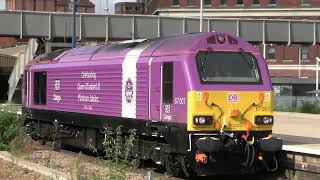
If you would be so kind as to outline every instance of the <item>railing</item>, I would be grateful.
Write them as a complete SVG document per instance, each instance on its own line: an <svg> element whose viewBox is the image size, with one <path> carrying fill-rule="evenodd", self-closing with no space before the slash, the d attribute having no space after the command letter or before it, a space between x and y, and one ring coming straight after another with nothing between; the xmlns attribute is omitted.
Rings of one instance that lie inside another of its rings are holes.
<svg viewBox="0 0 320 180"><path fill-rule="evenodd" d="M275 110L280 111L299 111L303 109L300 109L307 105L310 108L320 108L320 98L318 98L313 96L309 97L310 96L275 96L274 101L274 106ZM309 109L311 110L313 109Z"/></svg>
<svg viewBox="0 0 320 180"><path fill-rule="evenodd" d="M22 74L26 66L33 58L36 51L38 47L38 44L35 39L30 39L28 43L27 47L25 51L19 54L19 56L18 56L14 67L12 71L8 81L9 85L8 96L8 101L11 102Z"/></svg>

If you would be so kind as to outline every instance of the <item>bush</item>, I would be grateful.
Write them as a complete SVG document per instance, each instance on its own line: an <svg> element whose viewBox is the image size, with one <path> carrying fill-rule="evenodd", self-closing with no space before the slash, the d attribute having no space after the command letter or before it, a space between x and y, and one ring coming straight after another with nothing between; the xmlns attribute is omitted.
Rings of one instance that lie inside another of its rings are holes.
<svg viewBox="0 0 320 180"><path fill-rule="evenodd" d="M300 110L301 113L309 113L316 114L320 114L320 107L317 103L303 102L301 107Z"/></svg>
<svg viewBox="0 0 320 180"><path fill-rule="evenodd" d="M7 111L0 111L0 150L10 150L10 145L11 143L17 135L21 133L22 129L22 124L18 115L6 112Z"/></svg>

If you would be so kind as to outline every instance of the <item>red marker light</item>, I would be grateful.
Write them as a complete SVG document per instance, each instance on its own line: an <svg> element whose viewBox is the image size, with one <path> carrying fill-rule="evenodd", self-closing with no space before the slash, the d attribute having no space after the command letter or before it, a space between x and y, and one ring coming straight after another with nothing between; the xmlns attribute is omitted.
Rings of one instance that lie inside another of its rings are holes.
<svg viewBox="0 0 320 180"><path fill-rule="evenodd" d="M238 115L238 109L231 109L230 112L230 117L237 117Z"/></svg>
<svg viewBox="0 0 320 180"><path fill-rule="evenodd" d="M220 123L216 122L214 126L215 129L221 129L221 127Z"/></svg>

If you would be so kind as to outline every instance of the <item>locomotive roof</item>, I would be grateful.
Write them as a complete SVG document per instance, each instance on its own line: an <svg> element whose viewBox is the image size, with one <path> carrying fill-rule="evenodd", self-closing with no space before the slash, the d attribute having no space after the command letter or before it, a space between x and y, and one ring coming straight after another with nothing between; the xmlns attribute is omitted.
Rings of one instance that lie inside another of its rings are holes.
<svg viewBox="0 0 320 180"><path fill-rule="evenodd" d="M57 56L50 60L61 62L85 61L92 60L104 60L111 59L124 58L128 52L134 48L141 46L145 46L149 47L139 56L152 56L171 55L191 53L196 53L200 49L207 49L206 45L208 40L211 36L218 35L222 35L226 36L226 41L231 39L237 42L236 46L239 50L239 45L243 45L251 48L248 43L239 38L235 36L224 33L214 32L208 33L201 33L178 35L158 38L129 41L116 42L107 44L86 46L73 49L61 53ZM229 47L236 47L230 43L222 46L217 43L217 48L231 49ZM249 50L254 51L254 48ZM213 45L214 49L216 47Z"/></svg>

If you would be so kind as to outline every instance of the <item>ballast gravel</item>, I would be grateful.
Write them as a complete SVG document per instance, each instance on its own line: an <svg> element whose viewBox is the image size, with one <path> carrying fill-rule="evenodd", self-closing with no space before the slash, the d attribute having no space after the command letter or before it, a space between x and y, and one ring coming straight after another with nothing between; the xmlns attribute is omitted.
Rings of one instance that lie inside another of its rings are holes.
<svg viewBox="0 0 320 180"><path fill-rule="evenodd" d="M29 170L27 169L25 169L13 164L2 159L0 159L0 179L3 180L47 180L50 178L45 176Z"/></svg>

